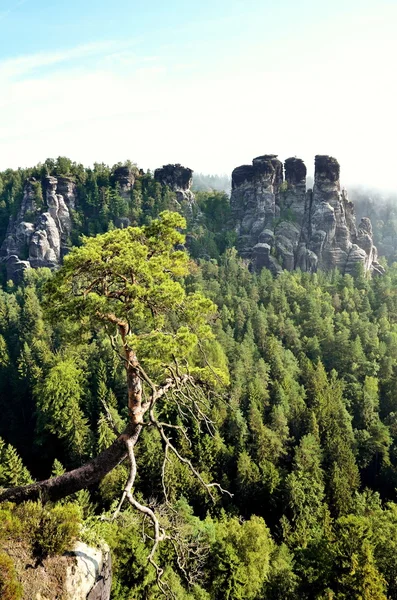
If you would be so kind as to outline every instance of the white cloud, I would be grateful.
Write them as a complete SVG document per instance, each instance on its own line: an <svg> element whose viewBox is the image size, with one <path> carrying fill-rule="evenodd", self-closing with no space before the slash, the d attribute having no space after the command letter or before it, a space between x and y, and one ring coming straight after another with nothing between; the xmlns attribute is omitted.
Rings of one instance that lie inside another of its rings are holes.
<svg viewBox="0 0 397 600"><path fill-rule="evenodd" d="M394 185L394 141L397 136L397 126L394 117L397 92L389 61L384 59L386 49L390 52L394 43L386 35L375 49L367 49L363 41L356 41L356 56L351 48L349 39L315 52L307 40L303 63L290 47L270 60L265 49L259 49L250 68L225 68L223 77L216 68L198 72L185 56L176 64L161 55L142 57L135 53L134 42L89 44L51 54L39 54L0 62L0 168L32 165L49 156L67 155L88 165L96 161L116 162L130 157L144 168L153 168L168 162L181 162L199 171L226 172L260 154L275 151L282 159L295 154L305 159L310 170L316 153L333 154L341 162L343 180L382 186Z"/></svg>
<svg viewBox="0 0 397 600"><path fill-rule="evenodd" d="M96 42L79 45L73 48L51 52L42 52L10 59L0 61L0 82L16 79L22 76L27 76L42 68L69 62L75 60L82 60L92 57L100 57L105 59L109 56L114 56L123 52L126 54L136 42L105 41L101 42Z"/></svg>

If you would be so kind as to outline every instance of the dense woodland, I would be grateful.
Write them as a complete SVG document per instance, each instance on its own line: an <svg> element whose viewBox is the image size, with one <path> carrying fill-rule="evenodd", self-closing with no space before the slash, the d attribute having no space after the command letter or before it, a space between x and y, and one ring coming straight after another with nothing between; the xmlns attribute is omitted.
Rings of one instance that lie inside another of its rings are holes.
<svg viewBox="0 0 397 600"><path fill-rule="evenodd" d="M207 349L207 359L216 368L210 396L211 427L200 428L193 419L188 426L190 445L177 428L172 433L173 444L192 462L204 481L216 481L234 496L216 492L214 502L185 465L172 457L167 464L166 487L170 506L165 503L162 475L163 440L153 428L143 429L137 453L138 473L134 494L155 506L163 522L174 531L174 542L166 540L158 546L157 561L164 569L164 579L177 600L296 600L383 600L397 598L397 264L388 266L385 276L370 279L359 271L354 278L337 272L312 274L285 271L275 279L267 270L252 274L233 248L234 234L228 229L229 205L226 193L207 191L197 193L198 213L188 222L189 272L178 279L188 296L200 292L218 306L210 325L215 337ZM52 320L49 290L54 276L47 268L28 271L21 285L4 282L0 298L0 486L9 487L59 474L83 464L116 439L108 418L121 429L128 419L124 369L104 330L86 330L69 318ZM153 569L147 560L152 540L142 536L142 516L126 507L114 523L99 518L114 513L129 471L125 462L108 474L98 486L80 491L52 506L0 504L0 538L4 544L23 534L39 553L59 552L73 535L94 544L104 540L111 546L114 563L112 599L121 600L162 598ZM4 236L10 214L17 210L25 177L50 173L72 175L79 184L81 201L75 215L75 244L81 244L80 234L94 235L113 230L117 216L129 216L134 224L147 227L162 209L173 209L173 192L158 185L150 173L139 175L129 203L120 204L111 169L100 164L89 170L61 158L30 170L8 171L0 176L0 229ZM4 551L0 553L0 587L7 598L20 598L21 590L12 563ZM164 402L161 415L178 425L180 417Z"/></svg>

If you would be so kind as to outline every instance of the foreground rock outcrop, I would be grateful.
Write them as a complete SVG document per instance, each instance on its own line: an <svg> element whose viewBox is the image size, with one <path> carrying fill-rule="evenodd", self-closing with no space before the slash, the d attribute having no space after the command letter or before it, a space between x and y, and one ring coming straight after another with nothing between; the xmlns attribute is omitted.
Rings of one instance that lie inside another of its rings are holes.
<svg viewBox="0 0 397 600"><path fill-rule="evenodd" d="M317 155L315 159L315 173L313 190L306 190L306 167L301 159L294 157L286 160L284 166L275 155L265 155L254 159L252 165L239 166L232 172L232 186L231 205L234 223L238 234L238 248L241 255L250 260L256 270L266 266L275 274L283 269L291 270L299 268L304 271L314 272L319 269L328 270L338 268L344 273L355 274L358 263L368 272L382 273L383 269L377 260L377 251L374 245L370 219L363 218L357 228L353 205L340 185L340 167L336 159L329 156Z"/></svg>
<svg viewBox="0 0 397 600"><path fill-rule="evenodd" d="M109 548L99 549L91 547L81 542L77 542L72 550L69 554L74 557L74 562L67 569L65 583L65 595L72 600L109 600L110 596L112 578L111 557Z"/></svg>
<svg viewBox="0 0 397 600"><path fill-rule="evenodd" d="M50 556L39 560L32 552L31 545L20 537L12 541L12 543L3 542L3 549L13 561L17 575L17 579L23 590L21 600L110 600L112 577L112 568L111 555L108 546L103 542L101 549L93 547L79 541L75 542L72 548L61 555Z"/></svg>

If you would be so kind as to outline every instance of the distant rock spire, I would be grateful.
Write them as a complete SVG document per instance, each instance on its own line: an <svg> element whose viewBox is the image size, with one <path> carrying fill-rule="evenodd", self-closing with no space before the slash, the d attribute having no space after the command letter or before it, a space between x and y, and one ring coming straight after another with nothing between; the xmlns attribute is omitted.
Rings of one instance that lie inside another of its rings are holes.
<svg viewBox="0 0 397 600"><path fill-rule="evenodd" d="M381 273L382 268L377 261L377 252L373 242L371 225L369 219L362 220L357 230L354 213L354 207L340 187L340 166L335 158L325 155L316 155L315 160L315 174L313 190L306 191L306 167L303 161L296 157L287 158L283 166L276 155L264 155L254 159L252 165L239 166L232 172L232 186L231 207L238 238L238 248L241 255L251 261L255 269L266 267L276 274L283 268L290 270L298 268L305 271L328 270L337 267L344 273L355 273L358 264L362 264L366 271Z"/></svg>

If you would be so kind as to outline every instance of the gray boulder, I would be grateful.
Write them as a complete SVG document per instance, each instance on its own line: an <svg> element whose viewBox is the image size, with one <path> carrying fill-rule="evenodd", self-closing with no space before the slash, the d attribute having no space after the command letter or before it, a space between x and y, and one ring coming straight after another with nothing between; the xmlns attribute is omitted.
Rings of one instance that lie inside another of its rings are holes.
<svg viewBox="0 0 397 600"><path fill-rule="evenodd" d="M74 563L67 568L65 584L65 595L68 600L109 600L110 595L112 575L110 551L106 545L103 549L94 548L82 542L76 542L72 550L66 554L75 558Z"/></svg>
<svg viewBox="0 0 397 600"><path fill-rule="evenodd" d="M14 255L8 255L5 261L7 274L7 280L11 280L17 284L22 282L25 271L31 268L29 261L20 260L18 256Z"/></svg>
<svg viewBox="0 0 397 600"><path fill-rule="evenodd" d="M267 268L275 275L282 271L282 269L278 261L272 256L270 254L271 249L269 245L264 243L259 243L254 246L252 253L252 257L254 266L257 271L263 268Z"/></svg>

